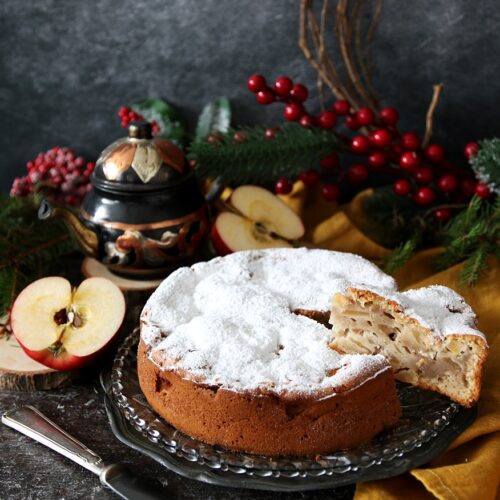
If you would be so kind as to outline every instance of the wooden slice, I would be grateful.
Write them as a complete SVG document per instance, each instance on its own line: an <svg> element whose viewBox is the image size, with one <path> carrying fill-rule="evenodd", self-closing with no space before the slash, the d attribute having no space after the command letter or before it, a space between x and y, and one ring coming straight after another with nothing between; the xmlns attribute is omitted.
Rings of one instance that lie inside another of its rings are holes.
<svg viewBox="0 0 500 500"><path fill-rule="evenodd" d="M69 385L74 380L78 377L78 372L65 372L53 370L39 363L27 356L13 335L4 335L0 336L0 390L30 391L55 389Z"/></svg>
<svg viewBox="0 0 500 500"><path fill-rule="evenodd" d="M109 279L119 287L122 291L131 292L150 292L156 289L163 280L161 279L151 280L135 280L119 276L111 272L106 266L94 259L89 257L85 257L82 263L81 271L86 278L93 277L101 277Z"/></svg>

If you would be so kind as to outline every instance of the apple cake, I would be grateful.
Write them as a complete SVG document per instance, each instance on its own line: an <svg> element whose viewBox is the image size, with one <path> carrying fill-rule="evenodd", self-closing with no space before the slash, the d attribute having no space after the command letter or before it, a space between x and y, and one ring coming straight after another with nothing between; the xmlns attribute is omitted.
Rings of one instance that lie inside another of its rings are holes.
<svg viewBox="0 0 500 500"><path fill-rule="evenodd" d="M138 371L141 388L153 409L179 430L202 441L235 450L274 455L311 455L355 447L369 441L379 432L396 424L400 416L400 407L395 388L394 370L398 378L454 397L462 389L462 404L473 404L479 393L465 396L467 384L479 390L482 362L476 362L475 353L484 361L486 345L478 331L458 329L459 339L455 345L447 337L454 320L449 319L460 301L462 314L468 317L473 313L454 295L439 313L443 323L436 332L425 322L427 305L416 299L406 303L394 280L368 261L356 255L325 250L301 249L274 249L240 252L177 270L165 280L149 299L141 315L141 334L138 357ZM432 341L443 334L447 355L426 355L414 361L415 352L437 349ZM467 333L477 340L477 350L470 354L461 347ZM466 359L469 372L448 374L450 363L463 364ZM386 347L410 336L414 344L396 350ZM377 342L366 340L382 333L390 339L396 331L395 341ZM388 320L414 325L405 328ZM403 353L414 365L403 361Z"/></svg>

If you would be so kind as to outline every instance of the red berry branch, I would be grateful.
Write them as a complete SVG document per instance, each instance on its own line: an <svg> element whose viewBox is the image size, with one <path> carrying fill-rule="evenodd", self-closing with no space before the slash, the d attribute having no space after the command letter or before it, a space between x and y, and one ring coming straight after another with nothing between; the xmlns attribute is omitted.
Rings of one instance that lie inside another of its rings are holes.
<svg viewBox="0 0 500 500"><path fill-rule="evenodd" d="M126 106L122 106L119 110L118 115L121 120L121 124L122 128L127 128L131 122L138 121L145 121L145 118L140 114L132 110ZM152 134L156 135L160 132L160 128L159 124L155 121L151 121Z"/></svg>
<svg viewBox="0 0 500 500"><path fill-rule="evenodd" d="M26 166L28 171L27 175L15 178L10 191L11 196L24 197L32 193L42 192L54 202L69 205L76 205L80 204L87 192L91 189L90 176L95 166L95 162L88 162L81 156L76 156L72 149L57 146L43 153L39 153L35 159L27 162Z"/></svg>
<svg viewBox="0 0 500 500"><path fill-rule="evenodd" d="M295 83L287 76L278 77L270 86L264 76L257 73L249 77L247 84L249 90L255 94L257 102L263 105L278 103L284 104L283 112L285 120L297 122L304 128L319 128L332 131L341 142L340 152L349 153L342 162L338 153L334 152L320 161L320 170L310 169L299 174L298 178L307 186L315 186L323 176L327 178L319 190L327 201L336 201L341 193L343 183L362 185L366 183L370 176L382 174L394 177L393 190L397 195L411 197L416 205L422 207L437 205L430 213L442 223L452 217L454 208L459 209L475 194L483 199L491 196L487 186L475 180L470 169L453 165L446 159L443 146L439 144L425 144L431 136L427 133L423 142L416 133L403 131L398 128L399 114L395 108L389 107L383 108L378 112L368 107L360 107L356 112L346 99L337 100L327 109L315 114L305 107L310 92L302 83ZM286 194L291 191L294 179L281 178L276 182L275 189L278 194ZM427 128L432 130L432 113L437 104L437 99L442 87L438 85L427 115ZM469 143L464 150L467 160L478 152L478 144ZM268 129L265 137L273 137L276 130ZM349 135L349 130L355 131L354 137ZM358 160L352 161L352 156L358 156Z"/></svg>

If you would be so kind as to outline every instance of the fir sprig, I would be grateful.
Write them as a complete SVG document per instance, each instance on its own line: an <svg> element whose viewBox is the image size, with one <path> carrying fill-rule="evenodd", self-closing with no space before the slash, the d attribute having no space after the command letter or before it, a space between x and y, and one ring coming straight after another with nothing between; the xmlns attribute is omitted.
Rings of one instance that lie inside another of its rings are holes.
<svg viewBox="0 0 500 500"><path fill-rule="evenodd" d="M487 268L487 256L493 254L500 258L500 199L498 198L493 202L474 197L471 201L467 209L458 214L445 228L443 242L445 249L437 261L438 269L444 269L460 262L465 261L460 278L460 283L471 285L477 282Z"/></svg>
<svg viewBox="0 0 500 500"><path fill-rule="evenodd" d="M196 173L202 178L219 178L223 184L232 186L249 183L264 185L272 185L279 177L286 177L293 178L300 172L318 164L319 160L336 149L338 142L334 135L323 130L317 129L306 129L296 124L286 124L274 133L274 137L266 138L266 128L262 126L242 128L238 130L230 130L226 133L221 133L216 136L216 140L211 142L204 139L195 140L192 144L189 151L189 158L196 161Z"/></svg>
<svg viewBox="0 0 500 500"><path fill-rule="evenodd" d="M418 228L412 237L408 240L402 243L390 254L382 259L380 266L384 271L391 274L393 273L407 263L420 244L422 237L422 231Z"/></svg>
<svg viewBox="0 0 500 500"><path fill-rule="evenodd" d="M416 207L411 198L398 196L393 191L391 187L382 187L375 190L372 195L366 198L364 204L365 213L368 215L369 223L364 227L364 231L373 239L380 244L388 248L393 248L408 240L413 238L417 229L420 233L424 223L423 216L426 211Z"/></svg>
<svg viewBox="0 0 500 500"><path fill-rule="evenodd" d="M37 201L34 197L19 198L0 196L0 317L7 314L13 301L19 292L32 281L45 275L48 269L56 263L61 256L75 248L75 244L71 238L66 227L59 221L39 221L37 215Z"/></svg>
<svg viewBox="0 0 500 500"><path fill-rule="evenodd" d="M477 177L483 182L488 185L489 189L499 195L500 195L500 138L492 138L494 139L484 140L479 142L480 148L476 155L472 156L470 160L470 163Z"/></svg>

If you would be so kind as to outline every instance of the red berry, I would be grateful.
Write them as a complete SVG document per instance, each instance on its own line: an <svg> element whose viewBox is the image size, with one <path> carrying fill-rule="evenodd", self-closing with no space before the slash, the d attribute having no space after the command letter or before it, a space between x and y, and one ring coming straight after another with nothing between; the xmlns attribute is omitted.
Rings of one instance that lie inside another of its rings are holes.
<svg viewBox="0 0 500 500"><path fill-rule="evenodd" d="M265 139L269 139L274 138L276 134L276 130L268 128L268 129L265 130Z"/></svg>
<svg viewBox="0 0 500 500"><path fill-rule="evenodd" d="M325 157L320 160L320 166L325 169L333 169L338 167L339 165L339 159L338 154L334 153L331 154Z"/></svg>
<svg viewBox="0 0 500 500"><path fill-rule="evenodd" d="M233 135L233 139L237 142L241 143L244 142L245 138L245 134L244 131L238 131Z"/></svg>
<svg viewBox="0 0 500 500"><path fill-rule="evenodd" d="M489 188L486 184L482 182L478 182L475 188L475 194L479 197L483 199L487 199L490 195L491 193Z"/></svg>
<svg viewBox="0 0 500 500"><path fill-rule="evenodd" d="M335 184L324 184L321 188L321 194L324 199L328 201L334 201L339 198L340 191L339 187Z"/></svg>
<svg viewBox="0 0 500 500"><path fill-rule="evenodd" d="M266 86L266 81L264 77L262 75L258 74L254 74L249 77L247 82L247 86L250 91L254 93L256 93L261 90L263 90Z"/></svg>
<svg viewBox="0 0 500 500"><path fill-rule="evenodd" d="M430 144L425 150L425 155L428 160L432 162L437 163L443 160L444 156L444 151L443 147L439 144Z"/></svg>
<svg viewBox="0 0 500 500"><path fill-rule="evenodd" d="M317 170L313 169L309 169L306 171L302 172L299 176L300 180L307 186L311 186L316 184L319 180L319 174Z"/></svg>
<svg viewBox="0 0 500 500"><path fill-rule="evenodd" d="M125 106L121 106L123 107L120 107L118 114L119 117L121 118L125 117L128 113L129 112L129 108Z"/></svg>
<svg viewBox="0 0 500 500"><path fill-rule="evenodd" d="M409 171L413 171L417 167L419 166L420 162L420 158L418 154L412 151L413 152L407 152L403 153L400 157L399 163L402 168Z"/></svg>
<svg viewBox="0 0 500 500"><path fill-rule="evenodd" d="M330 111L325 111L320 113L318 120L319 126L323 128L328 129L332 128L336 123L336 114Z"/></svg>
<svg viewBox="0 0 500 500"><path fill-rule="evenodd" d="M65 198L65 202L70 205L74 205L78 202L78 198L74 195L67 195Z"/></svg>
<svg viewBox="0 0 500 500"><path fill-rule="evenodd" d="M457 177L451 174L446 174L439 178L437 185L441 191L446 192L451 192L457 189L458 185L458 182Z"/></svg>
<svg viewBox="0 0 500 500"><path fill-rule="evenodd" d="M470 159L476 156L479 150L479 144L476 142L470 142L465 146L464 150L464 154L467 159Z"/></svg>
<svg viewBox="0 0 500 500"><path fill-rule="evenodd" d="M287 120L292 121L298 121L304 115L305 111L305 110L302 104L298 103L290 103L285 107L284 111L284 115Z"/></svg>
<svg viewBox="0 0 500 500"><path fill-rule="evenodd" d="M93 170L95 166L95 162L88 162L86 165L86 170Z"/></svg>
<svg viewBox="0 0 500 500"><path fill-rule="evenodd" d="M256 94L256 99L259 103L263 105L267 105L271 103L275 100L275 96L274 92L270 89L269 88L265 88L261 90L259 90Z"/></svg>
<svg viewBox="0 0 500 500"><path fill-rule="evenodd" d="M452 214L452 210L448 208L439 208L441 209L437 209L433 212L433 216L434 216L436 220L443 222L447 221L451 218Z"/></svg>
<svg viewBox="0 0 500 500"><path fill-rule="evenodd" d="M84 159L80 156L75 159L74 163L76 167L82 167L84 163Z"/></svg>
<svg viewBox="0 0 500 500"><path fill-rule="evenodd" d="M399 179L394 182L393 186L393 190L397 195L401 196L405 196L409 194L411 192L412 188L411 183L406 179Z"/></svg>
<svg viewBox="0 0 500 500"><path fill-rule="evenodd" d="M473 179L464 179L461 183L461 190L463 194L467 197L469 197L474 196L477 183L477 181Z"/></svg>
<svg viewBox="0 0 500 500"><path fill-rule="evenodd" d="M428 205L432 203L434 201L435 197L435 193L431 188L427 187L422 187L417 190L414 196L414 200L416 204L423 205Z"/></svg>
<svg viewBox="0 0 500 500"><path fill-rule="evenodd" d="M358 184L366 181L369 175L369 172L367 168L364 164L355 164L350 167L347 173L348 180L353 184Z"/></svg>
<svg viewBox="0 0 500 500"><path fill-rule="evenodd" d="M407 132L409 133L404 133L401 138L401 146L406 150L414 151L418 149L420 146L420 142L419 138L417 134L412 132Z"/></svg>
<svg viewBox="0 0 500 500"><path fill-rule="evenodd" d="M371 109L367 107L364 107L359 109L359 110L356 114L357 119L359 124L363 126L367 126L372 124L374 122L375 118L375 114L372 109Z"/></svg>
<svg viewBox="0 0 500 500"><path fill-rule="evenodd" d="M302 127L307 128L312 128L315 126L316 122L315 118L311 115L305 114L300 118L299 122Z"/></svg>
<svg viewBox="0 0 500 500"><path fill-rule="evenodd" d="M333 111L339 116L346 115L350 112L350 105L348 101L346 100L336 100L332 106Z"/></svg>
<svg viewBox="0 0 500 500"><path fill-rule="evenodd" d="M380 112L380 118L382 122L386 125L392 125L390 126L396 125L399 120L399 114L397 110L395 108L387 107L388 108L383 108Z"/></svg>
<svg viewBox="0 0 500 500"><path fill-rule="evenodd" d="M355 136L351 141L351 143L350 148L353 153L361 154L365 154L369 152L371 148L370 143L370 141L364 136Z"/></svg>
<svg viewBox="0 0 500 500"><path fill-rule="evenodd" d="M293 85L292 89L290 90L289 95L295 102L303 102L307 99L308 95L308 89L302 84L298 83Z"/></svg>
<svg viewBox="0 0 500 500"><path fill-rule="evenodd" d="M387 162L387 157L385 153L380 151L374 151L368 158L368 163L372 168L377 169L382 168Z"/></svg>
<svg viewBox="0 0 500 500"><path fill-rule="evenodd" d="M288 194L292 191L293 187L293 183L289 180L285 178L279 178L275 185L275 192L278 194Z"/></svg>
<svg viewBox="0 0 500 500"><path fill-rule="evenodd" d="M214 131L211 135L207 136L207 141L213 144L218 144L222 142L223 142L222 136L221 136L220 132Z"/></svg>
<svg viewBox="0 0 500 500"><path fill-rule="evenodd" d="M346 122L345 122L347 127L352 130L356 130L360 128L361 125L355 115L350 115L346 117Z"/></svg>
<svg viewBox="0 0 500 500"><path fill-rule="evenodd" d="M383 148L390 145L392 141L392 136L388 130L384 129L380 129L374 131L369 134L369 138L372 145L379 148Z"/></svg>
<svg viewBox="0 0 500 500"><path fill-rule="evenodd" d="M416 181L420 184L428 184L432 181L433 177L433 172L431 168L427 167L423 166L425 167L418 167L413 174Z"/></svg>
<svg viewBox="0 0 500 500"><path fill-rule="evenodd" d="M399 156L403 153L403 149L400 144L395 144L392 146L392 150L395 155Z"/></svg>
<svg viewBox="0 0 500 500"><path fill-rule="evenodd" d="M283 76L284 77L279 77L274 83L273 87L276 94L282 97L287 96L288 96L293 87L293 83L291 79Z"/></svg>

